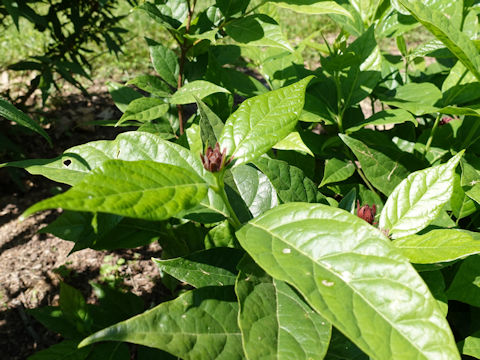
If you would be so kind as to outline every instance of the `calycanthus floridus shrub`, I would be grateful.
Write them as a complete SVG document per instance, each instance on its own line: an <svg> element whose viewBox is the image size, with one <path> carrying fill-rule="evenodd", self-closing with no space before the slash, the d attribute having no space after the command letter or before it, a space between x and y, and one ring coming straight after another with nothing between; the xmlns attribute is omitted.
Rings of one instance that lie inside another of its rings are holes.
<svg viewBox="0 0 480 360"><path fill-rule="evenodd" d="M183 36L194 46L206 40L205 46L189 56L156 46L151 55L159 77L137 78L136 83L150 86L151 97L134 96L124 103L124 121L137 122L138 131L124 133L111 141L97 141L72 148L56 159L23 161L9 164L72 186L67 192L33 205L23 216L48 208L62 208L66 211L45 230L75 242L75 250L135 247L157 239L163 247L161 258L153 259L163 273L195 288L159 305L73 342L81 350L104 341L127 342L158 349L183 359L449 359L460 359L462 353L479 359L480 254L479 217L479 100L480 59L474 39L478 33L477 8L472 2L432 1L428 7L414 0L356 2L272 1L277 6L308 14L328 13L343 28L337 40L323 49L309 40L292 49L281 37L272 6L248 8L248 1L217 1L214 5L197 14L189 1L166 1L159 5L142 5L177 38ZM257 66L268 87L252 82L261 94L241 93L240 81L228 83L229 75L235 75L220 39L229 35L236 45L227 45ZM437 39L409 50L402 34L422 25ZM321 66L313 72L304 67L300 48L314 45L321 53ZM401 56L393 56L379 49L378 39L395 37ZM184 122L182 104L197 103L197 112ZM372 105L371 116L358 104L368 98ZM86 229L80 236L64 230L79 225ZM233 94L247 98L234 110ZM183 6L190 10L187 18L174 10ZM207 67L194 73L191 61ZM425 54L438 60L426 65ZM370 128L389 125L381 132Z"/></svg>

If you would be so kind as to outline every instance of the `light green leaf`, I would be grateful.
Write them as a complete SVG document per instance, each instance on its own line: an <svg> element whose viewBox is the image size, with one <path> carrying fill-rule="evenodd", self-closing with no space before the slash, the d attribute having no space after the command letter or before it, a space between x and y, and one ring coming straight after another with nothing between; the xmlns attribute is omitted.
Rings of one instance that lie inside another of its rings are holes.
<svg viewBox="0 0 480 360"><path fill-rule="evenodd" d="M129 87L121 85L121 84L113 82L107 82L108 90L113 100L120 111L125 112L127 108L129 103L136 99L143 97L140 93Z"/></svg>
<svg viewBox="0 0 480 360"><path fill-rule="evenodd" d="M379 151L361 141L347 135L339 134L340 137L344 142L352 151L360 162L363 171L365 175L372 184L383 193L388 196L395 188L409 173L404 164L405 157L409 154L393 149L389 149L385 146ZM382 143L381 145L387 145Z"/></svg>
<svg viewBox="0 0 480 360"><path fill-rule="evenodd" d="M8 102L0 98L0 117L4 117L6 119L17 123L39 134L46 139L50 146L53 146L50 138L43 128L36 122L24 113L16 108Z"/></svg>
<svg viewBox="0 0 480 360"><path fill-rule="evenodd" d="M165 103L162 99L146 97L136 99L129 103L123 115L119 120L116 125L117 126L129 120L136 120L142 122L146 122L157 119L164 115L169 109L169 105Z"/></svg>
<svg viewBox="0 0 480 360"><path fill-rule="evenodd" d="M344 8L335 2L333 1L311 0L270 0L269 2L273 3L278 7L287 9L303 14L319 15L326 14L335 14L342 15L347 17L352 18L351 14Z"/></svg>
<svg viewBox="0 0 480 360"><path fill-rule="evenodd" d="M411 174L398 185L389 197L381 213L379 223L379 227L386 230L391 234L393 238L397 238L409 235L414 234L428 226L440 213L443 207L450 199L453 189L454 175L455 169L463 154L463 151L453 157L445 164L436 166L415 172Z"/></svg>
<svg viewBox="0 0 480 360"><path fill-rule="evenodd" d="M197 205L207 194L208 185L199 176L180 167L148 161L133 161L109 160L94 170L78 184L66 192L49 199L44 200L27 209L23 216L27 216L37 211L59 207L70 210L80 211L105 212L135 218L150 220L165 220Z"/></svg>
<svg viewBox="0 0 480 360"><path fill-rule="evenodd" d="M154 68L158 74L166 83L175 88L177 87L177 83L179 74L179 67L177 55L171 50L159 43L153 40L146 38L146 40L150 50L150 54L151 58Z"/></svg>
<svg viewBox="0 0 480 360"><path fill-rule="evenodd" d="M446 293L449 300L457 300L476 307L480 307L480 255L473 255L464 260L458 269L455 276Z"/></svg>
<svg viewBox="0 0 480 360"><path fill-rule="evenodd" d="M311 309L297 293L284 282L271 278L249 258L239 263L240 272L236 286L236 290L240 307L238 322L242 333L244 349L248 359L287 359L304 360L323 358L327 350L330 337L331 327L330 323Z"/></svg>
<svg viewBox="0 0 480 360"><path fill-rule="evenodd" d="M322 200L323 196L318 192L315 184L307 177L305 175L301 169L291 165L284 161L275 159L271 159L267 157L262 157L254 161L255 166L261 170L270 180L274 187L281 201L285 203L288 202L308 202L313 203Z"/></svg>
<svg viewBox="0 0 480 360"><path fill-rule="evenodd" d="M347 179L354 174L355 170L355 166L352 161L346 161L333 157L326 160L325 163L324 175L321 183L319 187L332 183L339 182Z"/></svg>
<svg viewBox="0 0 480 360"><path fill-rule="evenodd" d="M408 0L398 0L400 4L404 6L417 20L439 40L443 42L448 49L453 53L478 80L480 80L480 59L478 55L478 50L473 42L451 22L447 16L433 7L424 4L420 1L412 2Z"/></svg>
<svg viewBox="0 0 480 360"><path fill-rule="evenodd" d="M233 228L227 220L211 229L205 237L204 241L206 250L207 249L222 247L228 247L232 248L236 246L236 241Z"/></svg>
<svg viewBox="0 0 480 360"><path fill-rule="evenodd" d="M149 93L162 97L169 97L172 92L172 88L165 82L156 76L150 75L141 75L137 77L128 81L126 85L134 85L143 90Z"/></svg>
<svg viewBox="0 0 480 360"><path fill-rule="evenodd" d="M232 169L233 179L241 197L244 201L253 217L255 217L274 207L278 204L277 194L274 187L266 175L249 165L243 165Z"/></svg>
<svg viewBox="0 0 480 360"><path fill-rule="evenodd" d="M231 93L226 89L224 88L204 80L196 80L186 84L175 93L170 99L170 103L175 104L187 104L196 102L196 97L201 99L215 93L223 92L224 93Z"/></svg>
<svg viewBox="0 0 480 360"><path fill-rule="evenodd" d="M197 288L208 286L221 286L234 285L237 275L236 266L244 254L242 250L225 247L220 247L207 250L196 252L185 257L164 260L158 259L153 259L160 270L167 273L180 281L185 282Z"/></svg>
<svg viewBox="0 0 480 360"><path fill-rule="evenodd" d="M352 126L350 126L345 130L346 134L350 134L363 128L368 125L372 125L376 126L381 125L402 124L400 123L410 122L417 126L418 124L414 116L409 112L402 109L390 109L375 113L370 117Z"/></svg>
<svg viewBox="0 0 480 360"><path fill-rule="evenodd" d="M260 156L285 137L294 129L304 104L305 90L312 77L308 77L289 86L248 99L241 104L237 111L228 118L220 138L221 148L227 148L227 155L234 155L235 166L251 161Z"/></svg>
<svg viewBox="0 0 480 360"><path fill-rule="evenodd" d="M373 23L377 11L382 2L381 0L349 0L349 1L355 9L361 16L362 19L365 24L370 25Z"/></svg>
<svg viewBox="0 0 480 360"><path fill-rule="evenodd" d="M422 235L411 235L394 240L393 243L412 263L419 264L430 264L451 261L471 255L480 253L480 237L475 233L463 230L447 229L434 230Z"/></svg>
<svg viewBox="0 0 480 360"><path fill-rule="evenodd" d="M288 283L295 287L312 307L348 337L361 349L374 359L460 359L450 327L424 282L405 257L400 254L382 233L361 219L343 210L319 204L291 203L279 206L252 220L236 233L240 244L250 255L270 276Z"/></svg>
<svg viewBox="0 0 480 360"><path fill-rule="evenodd" d="M479 331L469 336L459 343L458 346L462 354L471 356L477 359L480 359L480 331Z"/></svg>
<svg viewBox="0 0 480 360"><path fill-rule="evenodd" d="M274 149L281 150L292 150L311 155L313 157L315 156L311 150L307 147L300 136L299 132L295 131L292 132L283 139L273 146Z"/></svg>
<svg viewBox="0 0 480 360"><path fill-rule="evenodd" d="M434 105L442 99L442 92L432 83L425 82L423 83L411 83L398 87L395 91L395 96L392 98L386 98L381 100L390 105L395 106L410 112L417 116L438 112L438 108Z"/></svg>
<svg viewBox="0 0 480 360"><path fill-rule="evenodd" d="M84 346L101 341L125 341L160 349L186 360L240 360L244 359L241 341L241 335L237 325L238 305L231 285L222 287L206 287L184 293L172 301L165 302L142 314L100 331L83 340L79 346Z"/></svg>
<svg viewBox="0 0 480 360"><path fill-rule="evenodd" d="M218 141L219 138L223 129L224 124L221 120L204 102L197 98L196 99L197 105L200 115L200 119L199 123L201 131L201 135L204 146L210 146L213 148Z"/></svg>
<svg viewBox="0 0 480 360"><path fill-rule="evenodd" d="M272 18L264 14L253 14L228 22L225 28L226 33L235 41L239 43L255 46L268 46L282 48L287 50L293 52L293 49L286 39L282 32L279 24Z"/></svg>

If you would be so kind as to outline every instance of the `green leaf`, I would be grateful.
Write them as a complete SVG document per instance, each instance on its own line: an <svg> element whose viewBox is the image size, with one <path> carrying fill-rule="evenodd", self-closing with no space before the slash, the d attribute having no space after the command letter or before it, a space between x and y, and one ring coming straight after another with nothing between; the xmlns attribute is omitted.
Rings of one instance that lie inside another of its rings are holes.
<svg viewBox="0 0 480 360"><path fill-rule="evenodd" d="M448 17L431 6L428 6L418 1L412 2L408 0L398 0L418 21L450 50L479 81L480 79L480 59L478 55L478 50L475 45L468 36L455 27Z"/></svg>
<svg viewBox="0 0 480 360"><path fill-rule="evenodd" d="M304 104L305 90L312 77L308 77L289 86L248 99L241 104L237 111L228 118L220 138L221 148L227 148L227 155L233 155L235 160L235 166L251 161L260 156L285 137L294 129Z"/></svg>
<svg viewBox="0 0 480 360"><path fill-rule="evenodd" d="M8 102L0 98L0 117L3 117L10 121L16 122L20 125L25 127L39 134L46 139L50 146L53 146L50 138L43 128L31 118Z"/></svg>
<svg viewBox="0 0 480 360"><path fill-rule="evenodd" d="M228 22L225 28L226 33L236 42L255 46L265 46L276 47L288 50L289 51L294 51L286 39L282 32L279 24L272 18L264 14L253 14Z"/></svg>
<svg viewBox="0 0 480 360"><path fill-rule="evenodd" d="M180 69L178 62L177 55L171 50L161 44L156 42L153 40L146 38L147 43L149 47L151 59L155 70L158 74L166 83L175 88L177 87L177 83Z"/></svg>
<svg viewBox="0 0 480 360"><path fill-rule="evenodd" d="M440 213L444 205L449 201L452 194L455 169L463 154L463 151L453 157L445 164L436 166L415 172L411 174L398 185L389 197L381 213L379 223L379 227L386 230L391 234L393 238L397 238L409 235L414 234L428 226Z"/></svg>
<svg viewBox="0 0 480 360"><path fill-rule="evenodd" d="M84 335L90 332L91 319L89 318L86 301L80 291L62 282L60 285L60 298L59 302L60 308L63 317L72 324Z"/></svg>
<svg viewBox="0 0 480 360"><path fill-rule="evenodd" d="M346 134L350 134L363 128L368 125L375 125L373 126L384 125L399 124L407 122L412 122L416 127L418 124L415 118L411 113L402 109L390 109L375 113L370 117L352 126L350 126L345 130Z"/></svg>
<svg viewBox="0 0 480 360"><path fill-rule="evenodd" d="M382 233L361 219L343 210L319 204L292 203L279 206L252 220L236 233L240 244L250 255L270 276L288 283L295 287L312 307L354 342L357 346L374 359L429 359L438 358L459 359L458 351L449 326L425 284L408 260L399 253Z"/></svg>
<svg viewBox="0 0 480 360"><path fill-rule="evenodd" d="M221 120L204 102L197 98L196 100L199 113L200 113L200 119L199 123L201 131L201 135L204 146L210 146L213 148L216 143L217 143L223 129L224 124Z"/></svg>
<svg viewBox="0 0 480 360"><path fill-rule="evenodd" d="M226 89L207 81L201 80L196 80L182 86L170 99L170 103L175 104L187 104L196 102L196 97L202 99L214 93L231 93Z"/></svg>
<svg viewBox="0 0 480 360"><path fill-rule="evenodd" d="M327 354L326 353L325 359L330 360L368 360L371 359L357 347L347 338L340 332L336 329L332 327L332 334Z"/></svg>
<svg viewBox="0 0 480 360"><path fill-rule="evenodd" d="M269 0L269 2L273 3L278 7L287 9L303 14L317 15L330 14L335 14L342 15L347 17L352 18L351 14L344 8L335 2L333 1L311 0Z"/></svg>
<svg viewBox="0 0 480 360"><path fill-rule="evenodd" d="M121 84L113 82L108 82L107 84L108 90L113 100L120 111L125 112L127 108L129 103L136 99L143 97L140 93L129 87L121 85Z"/></svg>
<svg viewBox="0 0 480 360"><path fill-rule="evenodd" d="M166 82L162 81L159 77L151 75L141 75L137 77L128 81L126 85L134 85L143 90L149 93L162 97L169 97L172 92L171 88Z"/></svg>
<svg viewBox="0 0 480 360"><path fill-rule="evenodd" d="M480 359L480 331L479 331L466 338L458 344L458 346L462 354L471 356L477 359Z"/></svg>
<svg viewBox="0 0 480 360"><path fill-rule="evenodd" d="M250 2L250 0L215 0L215 3L218 7L223 15L227 18L228 18L246 10Z"/></svg>
<svg viewBox="0 0 480 360"><path fill-rule="evenodd" d="M253 217L255 217L272 208L279 204L278 203L277 194L274 187L267 176L253 167L248 165L243 165L232 169L233 180L240 195Z"/></svg>
<svg viewBox="0 0 480 360"><path fill-rule="evenodd" d="M429 288L433 296L436 300L438 305L444 316L447 316L448 312L448 301L447 297L445 293L445 282L441 270L437 270L435 271L424 271L420 273L423 279Z"/></svg>
<svg viewBox="0 0 480 360"><path fill-rule="evenodd" d="M384 147L380 151L361 141L347 135L339 134L344 143L350 148L357 158L365 175L372 185L383 193L388 196L403 179L410 173L403 163L409 154L396 150L387 148L383 142L380 144Z"/></svg>
<svg viewBox="0 0 480 360"><path fill-rule="evenodd" d="M205 242L205 248L208 249L220 247L229 247L231 248L236 247L236 240L234 232L235 232L233 228L227 220L211 229L205 237L204 244Z"/></svg>
<svg viewBox="0 0 480 360"><path fill-rule="evenodd" d="M327 184L339 182L347 179L353 175L355 171L355 166L352 161L348 160L346 161L333 157L326 160L325 163L324 175L321 184L318 186L321 187Z"/></svg>
<svg viewBox="0 0 480 360"><path fill-rule="evenodd" d="M419 264L431 264L441 262L446 262L451 261L471 255L480 253L480 237L475 233L463 230L447 229L434 230L422 235L411 235L394 240L393 243L412 263Z"/></svg>
<svg viewBox="0 0 480 360"><path fill-rule="evenodd" d="M206 287L184 293L174 300L163 303L140 315L100 331L83 340L79 346L83 347L99 341L125 341L160 349L186 360L240 360L244 358L241 341L241 335L237 325L238 305L231 285L222 287Z"/></svg>
<svg viewBox="0 0 480 360"><path fill-rule="evenodd" d="M446 293L449 300L457 300L476 307L480 307L480 255L473 255L464 260L458 269L455 276Z"/></svg>
<svg viewBox="0 0 480 360"><path fill-rule="evenodd" d="M82 211L105 212L135 218L150 220L162 220L167 219L195 206L204 198L207 193L208 185L197 175L177 166L158 163L151 161L133 161L111 160L105 162L97 168L81 182L66 192L49 199L44 200L27 209L23 216L27 216L37 211L59 207L69 210Z"/></svg>
<svg viewBox="0 0 480 360"><path fill-rule="evenodd" d="M237 273L236 266L244 254L242 250L225 247L220 247L194 253L184 257L165 260L157 259L153 259L160 270L165 272L172 276L178 280L185 282L197 288L208 286L226 286L235 284Z"/></svg>
<svg viewBox="0 0 480 360"><path fill-rule="evenodd" d="M307 177L305 175L302 170L294 166L290 165L285 161L269 158L265 156L255 160L254 165L268 177L275 189L281 201L285 203L290 202L307 202L312 203L317 202L323 198L317 190L316 185Z"/></svg>
<svg viewBox="0 0 480 360"><path fill-rule="evenodd" d="M247 359L308 359L323 358L327 350L330 337L331 326L326 320L311 309L297 293L284 282L271 278L249 258L239 264L240 272L236 286L236 292L238 297L240 308L238 320L243 339L243 344Z"/></svg>
<svg viewBox="0 0 480 360"><path fill-rule="evenodd" d="M111 360L130 360L130 351L128 345L124 343L103 343L95 346L89 356L89 359L96 360L94 359Z"/></svg>
<svg viewBox="0 0 480 360"><path fill-rule="evenodd" d="M58 306L47 306L43 307L39 307L30 309L27 310L28 314L32 316L39 322L51 331L62 334L63 338L77 338L82 337L82 333L70 322L66 318Z"/></svg>
<svg viewBox="0 0 480 360"><path fill-rule="evenodd" d="M311 150L306 146L301 137L298 131L292 132L283 139L273 146L274 149L281 150L292 150L311 155L313 157L315 156Z"/></svg>
<svg viewBox="0 0 480 360"><path fill-rule="evenodd" d="M438 108L434 105L442 99L442 92L432 83L426 82L421 83L409 83L395 89L395 94L393 98L382 98L382 101L389 105L395 106L410 112L417 116L433 113L437 112Z"/></svg>
<svg viewBox="0 0 480 360"><path fill-rule="evenodd" d="M77 349L78 341L72 340L65 340L57 344L53 345L46 349L38 352L28 358L28 360L85 360L89 355L92 349L91 347L81 349Z"/></svg>
<svg viewBox="0 0 480 360"><path fill-rule="evenodd" d="M136 99L129 103L123 115L119 120L116 125L117 126L129 120L136 120L142 122L146 122L157 119L167 113L169 109L169 105L165 103L162 99L146 97Z"/></svg>

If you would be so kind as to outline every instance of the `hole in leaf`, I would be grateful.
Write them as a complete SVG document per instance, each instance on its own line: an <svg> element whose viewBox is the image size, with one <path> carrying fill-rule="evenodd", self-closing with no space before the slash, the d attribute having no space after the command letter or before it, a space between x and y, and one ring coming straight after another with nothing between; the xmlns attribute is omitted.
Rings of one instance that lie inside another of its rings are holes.
<svg viewBox="0 0 480 360"><path fill-rule="evenodd" d="M68 160L63 161L63 164L68 167L71 163L71 160L67 159Z"/></svg>

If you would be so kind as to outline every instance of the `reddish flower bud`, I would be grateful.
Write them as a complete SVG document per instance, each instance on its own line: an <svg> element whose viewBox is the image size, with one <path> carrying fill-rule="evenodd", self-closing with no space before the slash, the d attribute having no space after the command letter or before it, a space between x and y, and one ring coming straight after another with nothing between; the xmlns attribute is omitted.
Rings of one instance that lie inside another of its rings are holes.
<svg viewBox="0 0 480 360"><path fill-rule="evenodd" d="M214 149L209 146L206 151L204 155L200 154L201 159L203 165L205 169L211 172L219 172L222 168L230 163L231 159L226 162L226 149L225 147L221 153L220 150L220 146L218 142L217 142Z"/></svg>
<svg viewBox="0 0 480 360"><path fill-rule="evenodd" d="M451 117L445 116L440 120L439 125L442 126L452 121L453 120L455 120Z"/></svg>
<svg viewBox="0 0 480 360"><path fill-rule="evenodd" d="M357 200L357 216L361 218L370 224L373 224L376 212L376 206L374 203L371 208L369 205L365 205L361 207L360 206L359 200Z"/></svg>

